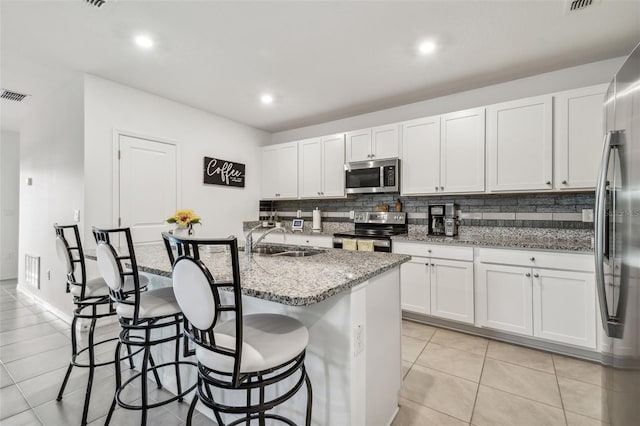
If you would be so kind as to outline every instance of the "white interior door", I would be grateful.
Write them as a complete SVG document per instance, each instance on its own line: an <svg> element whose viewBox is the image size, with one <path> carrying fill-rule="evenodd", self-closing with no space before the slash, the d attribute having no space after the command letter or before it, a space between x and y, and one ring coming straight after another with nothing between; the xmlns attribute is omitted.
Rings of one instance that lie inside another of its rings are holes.
<svg viewBox="0 0 640 426"><path fill-rule="evenodd" d="M119 139L119 195L120 227L131 227L133 239L137 243L157 241L161 240L161 233L167 229L166 218L173 214L177 207L177 154L175 145L120 134Z"/></svg>

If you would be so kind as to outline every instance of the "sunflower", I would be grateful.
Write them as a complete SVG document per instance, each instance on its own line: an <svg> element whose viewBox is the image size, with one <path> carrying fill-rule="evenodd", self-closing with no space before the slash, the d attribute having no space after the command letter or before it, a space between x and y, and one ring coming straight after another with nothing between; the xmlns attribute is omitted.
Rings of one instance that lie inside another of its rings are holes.
<svg viewBox="0 0 640 426"><path fill-rule="evenodd" d="M178 210L173 215L166 219L166 222L171 223L175 223L179 226L185 227L191 224L200 223L201 218L197 215L190 209L184 209Z"/></svg>

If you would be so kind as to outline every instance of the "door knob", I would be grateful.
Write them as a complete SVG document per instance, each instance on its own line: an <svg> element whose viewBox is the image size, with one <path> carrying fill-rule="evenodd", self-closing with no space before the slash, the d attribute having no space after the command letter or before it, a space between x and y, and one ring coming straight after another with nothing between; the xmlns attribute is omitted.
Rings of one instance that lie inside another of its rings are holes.
<svg viewBox="0 0 640 426"><path fill-rule="evenodd" d="M525 275L526 277L530 277L531 275L531 274L527 272Z"/></svg>
<svg viewBox="0 0 640 426"><path fill-rule="evenodd" d="M535 258L534 257L530 257L530 261L533 261L531 262L535 261Z"/></svg>
<svg viewBox="0 0 640 426"><path fill-rule="evenodd" d="M535 278L538 278L539 276L538 272L537 274L536 272L534 275Z"/></svg>
<svg viewBox="0 0 640 426"><path fill-rule="evenodd" d="M443 191L444 190L444 186L440 186L440 190Z"/></svg>
<svg viewBox="0 0 640 426"><path fill-rule="evenodd" d="M437 185L435 188L435 191L439 191L437 190L439 189Z"/></svg>
<svg viewBox="0 0 640 426"><path fill-rule="evenodd" d="M568 181L567 183L567 180L563 180L562 183L563 185L567 185Z"/></svg>

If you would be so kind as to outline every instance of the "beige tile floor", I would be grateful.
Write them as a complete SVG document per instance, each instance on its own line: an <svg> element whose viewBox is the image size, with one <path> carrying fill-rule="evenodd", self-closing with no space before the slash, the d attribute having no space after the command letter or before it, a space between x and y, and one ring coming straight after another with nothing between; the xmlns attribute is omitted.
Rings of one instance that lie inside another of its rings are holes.
<svg viewBox="0 0 640 426"><path fill-rule="evenodd" d="M607 423L607 413L601 410L600 366L594 364L411 322L404 320L402 342L404 379L400 395L400 411L393 425L475 425L480 426L507 425L511 426L544 425L602 425ZM70 356L69 325L16 291L16 281L0 281L0 425L73 425L79 423L86 384L86 370L74 369L62 402L54 401ZM110 366L97 369L89 415L90 425L103 425L113 395L114 371ZM184 426L188 405L176 403L154 409L150 415L149 425ZM114 414L113 425L139 425L139 413L119 409ZM102 336L116 336L118 325L106 325L96 333ZM212 424L205 416L195 415L194 425ZM98 358L109 356L108 348L100 351ZM157 391L149 396L156 399L163 391Z"/></svg>
<svg viewBox="0 0 640 426"><path fill-rule="evenodd" d="M400 409L393 426L449 425L504 426L553 425L586 426L608 424L608 414L601 409L601 401L604 390L601 386L601 367L597 364L443 329L403 320L402 350L404 378L400 394Z"/></svg>

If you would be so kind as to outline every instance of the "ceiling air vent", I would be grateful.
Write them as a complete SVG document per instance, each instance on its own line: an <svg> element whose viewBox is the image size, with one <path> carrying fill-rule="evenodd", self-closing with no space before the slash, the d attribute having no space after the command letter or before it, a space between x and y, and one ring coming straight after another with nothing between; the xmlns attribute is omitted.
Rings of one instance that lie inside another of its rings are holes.
<svg viewBox="0 0 640 426"><path fill-rule="evenodd" d="M25 99L29 95L16 92L4 89L1 89L1 91L0 98L19 102Z"/></svg>
<svg viewBox="0 0 640 426"><path fill-rule="evenodd" d="M99 8L100 7L104 4L106 0L84 0L89 4L95 6Z"/></svg>
<svg viewBox="0 0 640 426"><path fill-rule="evenodd" d="M600 0L567 0L567 12L572 12L585 9L586 8L593 5Z"/></svg>

